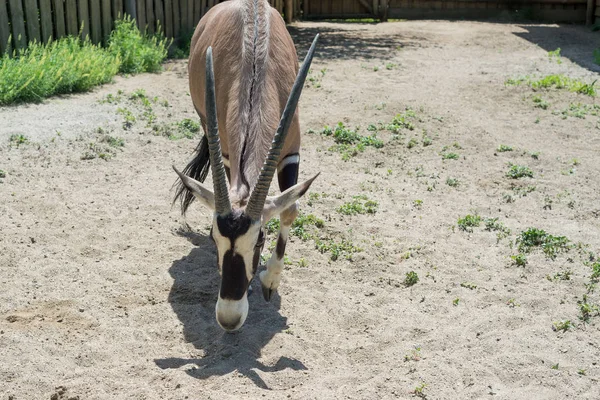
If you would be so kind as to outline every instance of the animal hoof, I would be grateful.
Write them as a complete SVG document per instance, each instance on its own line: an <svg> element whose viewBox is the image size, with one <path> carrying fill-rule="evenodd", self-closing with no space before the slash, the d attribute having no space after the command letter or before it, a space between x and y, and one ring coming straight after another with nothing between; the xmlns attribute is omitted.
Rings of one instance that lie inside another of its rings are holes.
<svg viewBox="0 0 600 400"><path fill-rule="evenodd" d="M273 290L264 286L262 286L262 290L264 299L268 302L270 301L273 294L276 290Z"/></svg>

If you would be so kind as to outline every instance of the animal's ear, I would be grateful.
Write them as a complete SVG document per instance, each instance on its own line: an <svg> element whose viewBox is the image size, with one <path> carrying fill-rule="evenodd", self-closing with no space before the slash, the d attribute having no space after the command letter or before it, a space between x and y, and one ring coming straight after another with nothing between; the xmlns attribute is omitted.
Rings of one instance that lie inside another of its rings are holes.
<svg viewBox="0 0 600 400"><path fill-rule="evenodd" d="M301 183L296 184L277 196L267 197L263 210L262 217L263 215L263 221L268 221L272 218L291 206L294 203L305 194L313 182L321 173L317 173L315 176Z"/></svg>
<svg viewBox="0 0 600 400"><path fill-rule="evenodd" d="M186 189L190 192L207 207L214 211L215 209L215 204L214 195L212 191L208 189L201 183L196 180L185 175L179 171L173 165L173 168L180 178L182 182Z"/></svg>

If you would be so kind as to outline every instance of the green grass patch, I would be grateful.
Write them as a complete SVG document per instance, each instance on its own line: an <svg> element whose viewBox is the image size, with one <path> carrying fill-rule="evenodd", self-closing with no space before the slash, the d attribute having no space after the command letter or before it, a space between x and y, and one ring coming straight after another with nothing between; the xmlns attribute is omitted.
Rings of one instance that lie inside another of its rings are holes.
<svg viewBox="0 0 600 400"><path fill-rule="evenodd" d="M554 260L559 253L568 251L571 247L569 239L564 236L555 236L548 233L543 230L535 228L530 228L520 233L515 242L517 243L518 249L521 253L528 253L535 248L541 248L545 255L549 258Z"/></svg>
<svg viewBox="0 0 600 400"><path fill-rule="evenodd" d="M471 215L469 214L462 218L459 218L457 223L460 230L470 232L472 232L474 227L479 227L480 224L482 219L479 215Z"/></svg>
<svg viewBox="0 0 600 400"><path fill-rule="evenodd" d="M339 207L338 207L337 211L345 215L368 214L376 214L378 207L378 202L373 200L369 200L366 196L362 195L358 196L353 196L353 201L345 203Z"/></svg>
<svg viewBox="0 0 600 400"><path fill-rule="evenodd" d="M368 147L380 148L384 146L383 141L377 137L376 133L366 136L360 134L357 127L353 130L347 127L340 121L335 127L325 126L320 132L321 135L332 137L336 145L329 148L330 151L338 152L342 154L342 159L346 161L364 151Z"/></svg>
<svg viewBox="0 0 600 400"><path fill-rule="evenodd" d="M506 174L506 176L513 179L517 179L525 177L528 177L533 178L533 172L530 168L526 166L522 166L510 163L509 165L509 169Z"/></svg>
<svg viewBox="0 0 600 400"><path fill-rule="evenodd" d="M507 85L519 85L525 83L535 90L546 89L563 89L593 97L597 94L595 87L596 81L590 83L586 83L580 80L568 77L561 74L552 74L536 79L528 77L513 79L509 79L504 83Z"/></svg>
<svg viewBox="0 0 600 400"><path fill-rule="evenodd" d="M513 150L513 148L512 147L507 145L502 144L498 146L497 151L498 152L512 152Z"/></svg>
<svg viewBox="0 0 600 400"><path fill-rule="evenodd" d="M11 56L5 54L0 60L0 105L4 105L23 102L37 102L54 95L87 91L95 86L109 82L118 73L154 72L160 70L160 65L166 56L167 40L142 35L131 20L116 21L116 28L111 34L108 47L104 48L93 44L88 40L83 41L76 37L66 37L46 44L32 43L24 50Z"/></svg>

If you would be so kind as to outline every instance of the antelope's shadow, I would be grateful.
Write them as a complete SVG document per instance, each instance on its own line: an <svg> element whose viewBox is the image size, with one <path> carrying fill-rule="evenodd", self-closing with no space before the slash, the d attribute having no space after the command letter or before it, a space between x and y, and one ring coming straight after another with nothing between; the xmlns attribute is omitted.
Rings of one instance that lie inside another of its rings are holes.
<svg viewBox="0 0 600 400"><path fill-rule="evenodd" d="M254 293L249 296L250 309L248 317L240 331L230 334L223 331L218 325L215 319L215 306L220 283L220 278L216 263L216 248L208 236L181 229L175 233L186 238L196 246L187 256L173 262L169 272L173 279L173 284L167 300L183 325L184 339L203 351L204 356L200 358L166 358L153 360L160 369L178 369L184 367L187 374L198 379L204 379L217 375L225 375L236 371L251 379L259 388L270 389L256 371L274 372L289 368L296 370L306 369L302 362L291 358L282 357L272 366L264 365L258 360L261 356L261 350L276 334L288 328L287 319L279 314L280 298L276 295L268 304L260 295L260 283L253 281Z"/></svg>

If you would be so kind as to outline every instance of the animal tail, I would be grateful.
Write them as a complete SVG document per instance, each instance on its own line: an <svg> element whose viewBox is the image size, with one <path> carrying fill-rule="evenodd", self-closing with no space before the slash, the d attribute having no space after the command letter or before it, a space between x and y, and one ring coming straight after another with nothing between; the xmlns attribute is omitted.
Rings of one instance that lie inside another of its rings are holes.
<svg viewBox="0 0 600 400"><path fill-rule="evenodd" d="M206 179L210 165L208 141L207 137L205 134L196 148L194 157L188 164L183 171L184 174L198 181L202 182ZM179 200L181 205L181 209L182 215L185 215L188 208L195 198L191 191L185 187L179 178L176 184L176 193L173 202L173 204Z"/></svg>

